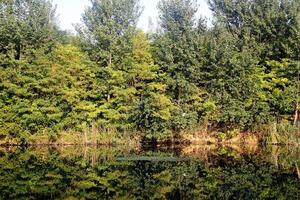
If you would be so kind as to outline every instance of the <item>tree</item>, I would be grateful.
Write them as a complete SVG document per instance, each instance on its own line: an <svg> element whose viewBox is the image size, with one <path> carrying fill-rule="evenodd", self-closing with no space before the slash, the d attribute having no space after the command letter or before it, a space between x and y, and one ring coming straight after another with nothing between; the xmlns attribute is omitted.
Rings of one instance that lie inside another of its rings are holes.
<svg viewBox="0 0 300 200"><path fill-rule="evenodd" d="M299 59L299 22L300 2L296 0L286 1L288 0L243 0L239 1L229 0L210 0L209 3L211 8L219 22L223 23L227 30L238 37L240 49L246 46L255 45L256 50L262 60L260 60L263 64L265 60L275 60L280 61L281 58Z"/></svg>
<svg viewBox="0 0 300 200"><path fill-rule="evenodd" d="M197 77L203 59L201 54L202 50L199 41L199 35L196 27L195 16L197 9L196 1L190 0L178 1L180 0L162 0L159 5L160 17L160 25L163 33L157 37L154 43L155 49L155 57L156 63L160 66L162 71L168 75L165 79L168 86L167 91L174 103L178 108L174 110L172 120L173 124L173 128L177 133L181 130L186 129L196 124L199 118L198 113L200 111L201 101L202 89L198 87L198 75Z"/></svg>
<svg viewBox="0 0 300 200"><path fill-rule="evenodd" d="M97 67L96 79L103 88L103 93L97 100L99 108L101 110L98 122L103 128L116 128L120 130L125 130L131 128L133 126L129 121L129 110L131 109L129 103L134 92L128 85L127 75L132 65L132 42L134 35L138 18L140 14L139 0L105 0L101 1L97 0L93 0L91 7L87 9L83 15L84 26L77 28L78 32L82 39L82 47L89 55L92 61L96 63Z"/></svg>
<svg viewBox="0 0 300 200"><path fill-rule="evenodd" d="M256 84L257 78L254 76L259 60L253 48L244 48L241 52L239 49L236 37L221 26L216 26L208 34L208 41L205 45L206 50L204 55L206 59L204 64L201 69L200 78L200 83L207 91L210 97L217 105L218 114L215 120L214 120L218 128L225 129L242 129L252 127L257 122L264 122L256 120L260 119L267 120L265 116L269 113L265 105L258 103L258 98L256 94L258 93L259 89Z"/></svg>
<svg viewBox="0 0 300 200"><path fill-rule="evenodd" d="M169 122L171 118L171 114L174 107L170 99L166 96L165 91L167 86L158 80L165 74L159 74L159 66L154 64L154 61L152 57L150 44L146 36L143 32L140 31L136 33L133 42L133 63L132 67L128 72L130 87L132 87L135 92L135 100L133 108L131 118L139 131L145 134L146 137L151 138L153 137L157 139L161 138L165 138L169 136L167 133L169 128Z"/></svg>
<svg viewBox="0 0 300 200"><path fill-rule="evenodd" d="M49 53L53 47L54 49L56 35L55 10L49 1L43 0L5 0L0 2L0 48L1 66L7 67L14 63L15 61L26 60L30 61L41 53Z"/></svg>
<svg viewBox="0 0 300 200"><path fill-rule="evenodd" d="M64 114L57 126L60 130L73 129L81 131L92 125L93 122L96 122L99 112L97 108L97 103L94 101L95 95L98 91L97 84L95 80L95 70L92 63L89 60L87 55L74 45L69 44L67 45L60 45L54 50L51 59L52 62L51 67L51 78L55 80L55 85L52 86L57 93L55 98L60 106L59 107Z"/></svg>
<svg viewBox="0 0 300 200"><path fill-rule="evenodd" d="M262 88L262 93L260 93L260 97L269 104L272 115L276 117L277 121L281 121L281 118L288 120L295 112L294 119L297 123L297 114L298 110L297 106L299 95L299 82L298 75L300 70L297 62L288 59L284 59L281 61L267 61L266 64L261 68L263 69L260 83L260 88Z"/></svg>
<svg viewBox="0 0 300 200"><path fill-rule="evenodd" d="M129 40L136 26L140 13L139 0L91 0L91 6L83 14L82 18L84 25L76 28L83 41L83 49L88 52L92 60L98 63L102 67L115 66L122 65L122 61L130 49Z"/></svg>
<svg viewBox="0 0 300 200"><path fill-rule="evenodd" d="M0 98L0 131L3 136L8 138L21 139L23 143L28 140L30 135L41 133L47 133L47 136L53 139L62 131L70 129L82 131L96 120L98 112L96 104L93 100L97 87L94 79L95 75L93 69L88 61L88 57L77 48L71 45L59 46L53 50L52 55L40 56L29 63L24 63L15 67L14 70L7 68L1 70L0 89L1 87Z"/></svg>
<svg viewBox="0 0 300 200"><path fill-rule="evenodd" d="M236 123L238 127L253 128L257 124L264 124L273 120L275 116L291 114L291 108L295 107L295 98L290 96L294 96L290 86L282 85L279 90L277 86L282 78L289 76L289 80L295 80L287 74L283 75L274 67L269 66L265 63L271 63L278 62L276 66L286 66L286 69L297 71L296 65L287 65L280 62L285 59L294 60L299 60L299 1L269 0L265 1L257 0L253 1L247 0L238 1L228 0L211 0L210 5L216 19L215 26L212 33L212 38L208 44L207 53L208 63L204 65L207 66L201 79L212 96L217 99L218 104L222 107L222 114L220 118L220 122L228 127ZM265 94L266 90L264 83L268 82L267 85L273 85L269 81L268 76L273 76L273 79L278 81L270 90L282 91L277 93L278 97L270 96ZM281 94L287 98L280 98ZM272 98L276 98L271 104ZM275 114L278 110L281 114Z"/></svg>

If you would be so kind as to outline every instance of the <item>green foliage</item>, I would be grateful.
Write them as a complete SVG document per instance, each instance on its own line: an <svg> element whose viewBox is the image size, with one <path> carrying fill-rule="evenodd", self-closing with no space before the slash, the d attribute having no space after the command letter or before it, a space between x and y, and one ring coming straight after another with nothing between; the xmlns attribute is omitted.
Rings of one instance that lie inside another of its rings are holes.
<svg viewBox="0 0 300 200"><path fill-rule="evenodd" d="M150 50L150 44L145 36L142 32L138 32L133 41L133 63L132 68L129 72L130 80L131 84L129 85L134 88L135 92L135 96L136 102L133 108L131 117L139 130L146 133L146 137L151 137L160 138L168 136L166 133L169 127L169 122L171 118L171 114L174 106L169 98L165 95L165 91L167 86L158 80L164 75L159 73L159 67L154 64Z"/></svg>
<svg viewBox="0 0 300 200"><path fill-rule="evenodd" d="M297 76L299 72L299 66L296 64L299 59L298 54L299 34L299 5L298 1L280 1L276 0L264 1L251 1L211 0L210 5L216 19L214 27L208 33L208 42L204 43L206 47L206 59L201 71L201 84L208 92L212 97L220 110L217 124L221 128L229 129L236 128L241 128L247 130L251 129L259 124L271 123L274 119L289 118L297 111L297 104L299 96L299 92Z"/></svg>
<svg viewBox="0 0 300 200"><path fill-rule="evenodd" d="M1 70L1 83L0 85L2 89L0 94L1 102L1 133L10 137L21 137L25 133L49 132L50 135L69 128L81 129L92 122L97 116L96 104L91 101L94 91L92 79L95 76L87 61L86 56L77 48L69 45L67 46L60 46L55 49L50 57L41 56L31 64L24 62L23 66L18 66L13 70L9 68Z"/></svg>
<svg viewBox="0 0 300 200"><path fill-rule="evenodd" d="M83 15L83 19L84 25L82 26L78 25L77 30L82 40L82 46L84 50L88 52L92 60L94 61L102 67L108 67L106 66L116 67L119 69L123 66L124 62L123 60L130 51L130 44L131 36L135 28L140 13L139 0L126 0L122 1L118 0L91 0L91 7L87 8Z"/></svg>
<svg viewBox="0 0 300 200"><path fill-rule="evenodd" d="M1 57L0 67L8 67L21 60L31 61L36 57L40 56L40 52L48 53L54 47L57 37L57 29L54 21L55 15L55 11L50 1L42 0L34 0L30 1L22 0L5 0L0 2L0 59Z"/></svg>
<svg viewBox="0 0 300 200"><path fill-rule="evenodd" d="M172 114L172 130L178 133L182 130L188 129L194 126L198 123L200 117L198 113L200 112L202 103L203 89L198 87L198 78L199 67L202 63L201 35L199 35L196 27L195 18L196 10L197 12L196 2L191 0L182 1L172 0L164 0L159 3L160 17L160 23L163 33L157 36L154 42L154 47L155 61L161 68L162 72L167 75L164 79L168 87L167 89L167 93L171 98L176 108Z"/></svg>
<svg viewBox="0 0 300 200"><path fill-rule="evenodd" d="M239 1L229 0L210 0L210 5L212 10L220 23L222 23L230 33L239 39L238 45L241 49L246 45L250 45L256 47L256 52L264 62L264 59L278 60L280 58L290 58L299 59L299 27L300 29L299 14L300 6L299 1L295 0L288 1L284 0L258 0L254 1L248 0Z"/></svg>
<svg viewBox="0 0 300 200"><path fill-rule="evenodd" d="M123 138L139 131L139 136L154 139L169 139L180 136L180 133L204 128L203 132L222 132L221 137L229 139L237 134L230 130L238 130L242 132L257 131L271 123L287 121L294 128L299 127L300 103L299 53L300 45L300 1L270 0L245 0L241 1L229 0L209 0L215 21L210 28L206 24L205 19L197 17L198 4L196 0L161 0L159 6L160 29L154 35L147 35L135 27L142 11L137 0L92 0L90 5L83 14L83 24L77 26L77 36L58 29L55 20L55 10L48 0L2 0L0 4L0 139L10 142L25 144L33 138L48 136L51 141L59 141L61 131L86 133L91 129L95 132L107 133L107 137ZM81 185L90 185L87 181Z"/></svg>
<svg viewBox="0 0 300 200"><path fill-rule="evenodd" d="M99 112L98 124L103 128L112 128L121 131L126 131L132 129L133 125L130 120L130 114L134 105L136 89L130 85L131 74L129 72L133 67L133 39L135 34L136 24L140 13L139 0L133 0L120 1L116 0L110 1L107 0L103 1L92 1L92 6L86 10L83 16L84 25L77 28L78 32L81 37L81 46L89 55L91 60L95 62L97 68L95 77L100 86L102 94L98 96L97 101Z"/></svg>
<svg viewBox="0 0 300 200"><path fill-rule="evenodd" d="M265 95L273 112L274 112L280 115L289 114L291 115L294 112L296 103L298 96L298 82L297 77L300 70L298 64L294 63L287 59L283 59L281 62L275 61L267 61L265 69L265 72L263 80L263 85L261 86L264 90L266 92Z"/></svg>
<svg viewBox="0 0 300 200"><path fill-rule="evenodd" d="M240 133L241 132L237 129L233 129L235 130L229 130L225 132L219 132L217 133L217 137L222 140L228 140L238 136Z"/></svg>

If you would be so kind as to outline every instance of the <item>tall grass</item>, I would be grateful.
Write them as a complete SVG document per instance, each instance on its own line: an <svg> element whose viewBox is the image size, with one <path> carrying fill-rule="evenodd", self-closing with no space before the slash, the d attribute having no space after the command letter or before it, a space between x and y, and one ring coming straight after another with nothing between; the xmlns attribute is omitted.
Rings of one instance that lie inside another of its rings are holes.
<svg viewBox="0 0 300 200"><path fill-rule="evenodd" d="M125 145L138 145L140 141L138 135L132 132L119 132L114 129L102 129L90 127L83 130L82 132L70 130L63 131L55 137L51 137L46 134L40 134L42 135L37 134L31 136L28 142L29 144L38 145L95 145L116 145L120 144Z"/></svg>

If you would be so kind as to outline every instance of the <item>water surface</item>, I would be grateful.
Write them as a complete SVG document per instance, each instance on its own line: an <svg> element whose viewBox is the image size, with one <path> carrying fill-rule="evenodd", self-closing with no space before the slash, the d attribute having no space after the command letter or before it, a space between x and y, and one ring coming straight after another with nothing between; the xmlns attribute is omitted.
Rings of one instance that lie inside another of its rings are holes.
<svg viewBox="0 0 300 200"><path fill-rule="evenodd" d="M300 155L300 149L272 146L266 148L250 147L198 146L158 148L96 147L71 147L39 147L23 149L15 148L0 148L0 199L173 199L295 199L300 199L300 181L299 177Z"/></svg>

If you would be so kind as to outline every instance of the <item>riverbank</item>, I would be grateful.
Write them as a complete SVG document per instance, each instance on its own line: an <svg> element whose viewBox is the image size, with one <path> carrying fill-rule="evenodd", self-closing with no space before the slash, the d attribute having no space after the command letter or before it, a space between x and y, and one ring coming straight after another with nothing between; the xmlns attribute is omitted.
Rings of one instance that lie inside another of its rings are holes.
<svg viewBox="0 0 300 200"><path fill-rule="evenodd" d="M0 141L0 146L41 146L45 145L54 146L86 146L115 145L136 146L140 145L141 138L135 134L121 134L113 131L97 132L83 132L85 133L69 131L68 132L64 132L54 137L50 135L46 134L41 134L31 135L25 140L14 138L5 138Z"/></svg>
<svg viewBox="0 0 300 200"><path fill-rule="evenodd" d="M128 134L121 134L113 131L111 132L84 133L76 132L63 132L55 137L42 134L32 135L25 141L21 139L7 138L0 140L0 146L41 146L45 145L54 146L86 146L121 145L131 147L136 147L142 145L167 145L165 146L174 145L205 145L209 144L224 145L252 145L256 146L262 144L279 145L300 146L300 140L298 136L294 136L294 138L283 138L283 135L273 134L251 133L250 132L242 133L234 131L223 133L219 132L211 133L198 132L190 133L183 133L176 137L163 139L159 140L154 138L150 139L146 139L140 136L141 134L134 133Z"/></svg>

